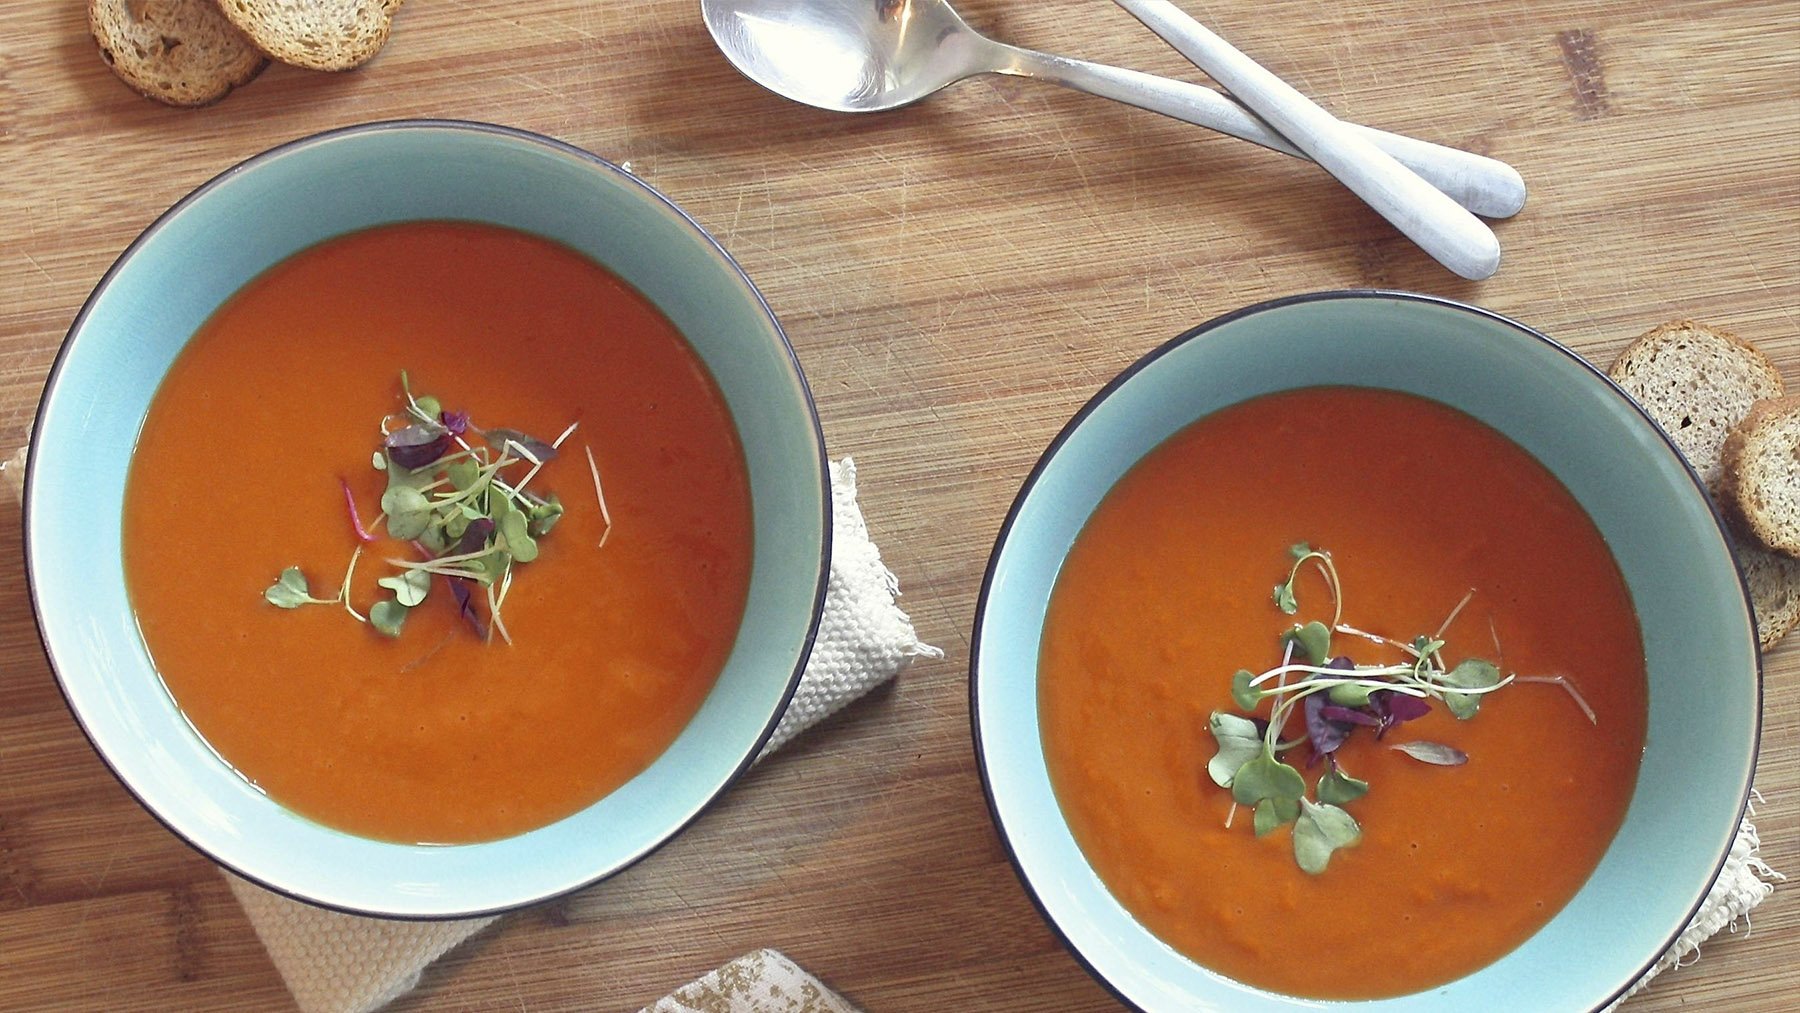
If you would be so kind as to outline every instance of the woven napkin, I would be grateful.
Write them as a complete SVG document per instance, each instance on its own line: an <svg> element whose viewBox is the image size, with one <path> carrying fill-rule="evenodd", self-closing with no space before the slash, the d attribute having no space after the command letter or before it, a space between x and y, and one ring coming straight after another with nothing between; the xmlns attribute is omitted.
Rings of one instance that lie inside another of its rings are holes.
<svg viewBox="0 0 1800 1013"><path fill-rule="evenodd" d="M412 989L424 967L495 919L425 923L384 921L329 912L283 898L231 876L226 877L303 1011L314 1013L373 1010ZM834 508L834 547L828 596L814 653L793 700L762 756L897 672L915 656L941 657L941 652L918 641L906 616L893 604L898 584L880 561L855 501L855 467L849 458L831 466ZM853 1008L778 952L762 951L741 957L646 1008L649 1013L843 1013ZM1748 807L1723 869L1696 914L1671 948L1625 995L1634 995L1664 970L1697 961L1701 944L1722 930L1748 926L1750 912L1768 896L1781 876L1758 857L1760 842ZM0 469L16 493L22 484L25 450L21 450Z"/></svg>

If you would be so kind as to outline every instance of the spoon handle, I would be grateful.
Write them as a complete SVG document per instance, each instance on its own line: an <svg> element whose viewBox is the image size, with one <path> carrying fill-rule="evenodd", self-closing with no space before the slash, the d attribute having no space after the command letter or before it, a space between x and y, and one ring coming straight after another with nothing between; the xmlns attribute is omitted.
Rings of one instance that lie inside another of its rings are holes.
<svg viewBox="0 0 1800 1013"><path fill-rule="evenodd" d="M1390 156L1166 0L1114 0L1155 32L1311 157L1433 257L1459 276L1476 281L1490 277L1499 267L1500 247L1491 230L1466 210Z"/></svg>
<svg viewBox="0 0 1800 1013"><path fill-rule="evenodd" d="M1061 85L1225 133L1284 154L1310 160L1309 156L1232 98L1207 86L1005 45L1010 60L1000 71ZM1513 217L1526 203L1526 186L1520 174L1507 163L1475 153L1369 127L1345 123L1474 214L1494 219Z"/></svg>

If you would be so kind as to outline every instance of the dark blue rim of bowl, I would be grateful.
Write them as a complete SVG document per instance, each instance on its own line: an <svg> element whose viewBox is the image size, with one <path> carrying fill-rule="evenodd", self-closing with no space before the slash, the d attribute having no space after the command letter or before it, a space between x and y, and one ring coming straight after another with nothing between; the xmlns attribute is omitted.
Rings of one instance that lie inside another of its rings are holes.
<svg viewBox="0 0 1800 1013"><path fill-rule="evenodd" d="M404 921L435 921L496 915L569 895L619 873L653 853L685 830L750 768L786 712L810 658L816 640L828 584L832 544L832 493L825 443L816 405L792 345L760 290L720 243L681 207L630 172L579 147L523 129L473 121L420 118L368 122L324 131L287 142L245 159L203 183L162 213L127 246L102 276L77 313L52 364L34 421L29 446L23 502L22 538L30 598L44 654L72 716L109 771L145 810L179 839L223 868L270 891L324 909ZM50 649L34 577L35 564L30 551L34 478L41 459L38 450L45 407L56 393L62 369L94 303L140 248L175 216L225 182L261 164L315 145L362 134L415 129L460 131L514 139L578 158L600 171L627 181L671 211L711 248L754 297L780 341L810 422L819 474L822 508L822 537L811 615L799 655L773 714L731 774L669 832L645 848L576 885L498 907L431 915L389 913L324 902L300 895L224 861L204 849L150 806L113 764L71 700Z"/></svg>
<svg viewBox="0 0 1800 1013"><path fill-rule="evenodd" d="M1470 314L1505 326L1542 343L1577 364L1633 410L1673 451L1714 519L1718 534L1735 564L1737 555L1722 519L1696 472L1659 425L1612 379L1575 352L1541 332L1495 312L1447 298L1396 290L1362 289L1315 292L1268 300L1222 315L1178 335L1139 358L1093 395L1059 432L1030 471L999 529L977 600L970 648L969 685L970 725L981 783L991 820L1024 891L1052 931L1085 970L1120 1001L1141 1009L1082 952L1058 924L1029 878L999 813L985 753L979 714L979 667L986 610L1000 559L1017 517L1048 465L1085 420L1130 379L1176 349L1238 319L1295 304L1342 300L1383 299L1432 305ZM1592 1010L1602 1010L1620 999L1675 942L1700 907L1727 860L1737 829L1735 823L1726 833L1712 871L1693 898L1681 920L1649 959ZM1749 802L1760 743L1763 696L1762 656L1759 648L1753 650L1756 702L1751 739L1751 759L1739 801L1740 812ZM1755 614L1740 565L1737 576L1754 641Z"/></svg>

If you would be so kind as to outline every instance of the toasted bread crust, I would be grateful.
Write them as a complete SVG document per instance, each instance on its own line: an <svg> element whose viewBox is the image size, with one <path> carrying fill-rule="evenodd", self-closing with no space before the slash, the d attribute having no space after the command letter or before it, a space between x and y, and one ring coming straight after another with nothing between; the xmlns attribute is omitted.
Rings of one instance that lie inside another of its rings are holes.
<svg viewBox="0 0 1800 1013"><path fill-rule="evenodd" d="M1800 557L1800 395L1758 401L1727 436L1721 451L1722 475L1718 490L1720 506L1742 535L1768 550L1792 557Z"/></svg>
<svg viewBox="0 0 1800 1013"><path fill-rule="evenodd" d="M173 106L198 106L215 102L258 75L269 60L226 20L212 0L88 0L89 28L102 56L115 75L145 97Z"/></svg>
<svg viewBox="0 0 1800 1013"><path fill-rule="evenodd" d="M1727 434L1757 400L1782 396L1786 389L1777 365L1752 344L1725 329L1680 319L1653 328L1621 351L1609 374L1646 409L1670 437L1709 488L1715 487L1720 479L1719 453Z"/></svg>
<svg viewBox="0 0 1800 1013"><path fill-rule="evenodd" d="M1770 399L1785 398L1785 386L1777 366L1750 342L1718 327L1680 319L1651 329L1624 349L1609 372L1660 426L1713 493L1723 515L1732 518L1731 496L1724 491L1726 447L1736 427ZM1773 552L1735 530L1728 531L1753 604L1760 647L1769 649L1800 622L1800 560Z"/></svg>
<svg viewBox="0 0 1800 1013"><path fill-rule="evenodd" d="M263 52L274 59L297 67L325 71L341 71L355 68L373 57L386 44L393 16L405 0L216 0L219 10Z"/></svg>
<svg viewBox="0 0 1800 1013"><path fill-rule="evenodd" d="M1739 541L1737 545L1738 559L1754 608L1759 646L1766 651L1800 623L1800 560L1769 552L1757 546Z"/></svg>

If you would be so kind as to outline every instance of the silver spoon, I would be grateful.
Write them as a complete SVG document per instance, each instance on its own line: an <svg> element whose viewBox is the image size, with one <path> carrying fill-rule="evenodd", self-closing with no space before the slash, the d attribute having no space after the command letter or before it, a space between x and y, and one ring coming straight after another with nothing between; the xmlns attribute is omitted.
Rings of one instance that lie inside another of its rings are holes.
<svg viewBox="0 0 1800 1013"><path fill-rule="evenodd" d="M872 113L909 104L965 78L986 72L1036 78L1111 99L1219 131L1295 157L1310 157L1230 97L1204 86L1015 47L985 37L967 25L944 0L700 0L706 26L729 61L749 79L789 99L832 111ZM1508 218L1524 207L1524 181L1511 166L1494 159L1392 133L1345 124L1472 212L1492 218Z"/></svg>

